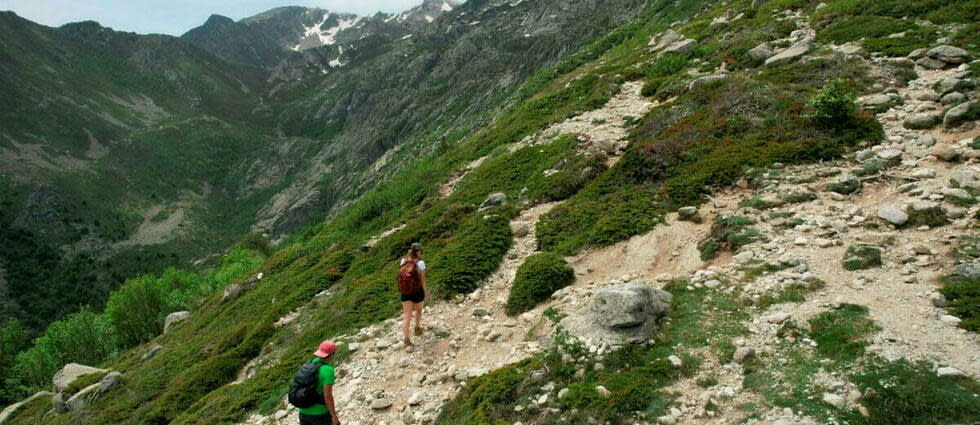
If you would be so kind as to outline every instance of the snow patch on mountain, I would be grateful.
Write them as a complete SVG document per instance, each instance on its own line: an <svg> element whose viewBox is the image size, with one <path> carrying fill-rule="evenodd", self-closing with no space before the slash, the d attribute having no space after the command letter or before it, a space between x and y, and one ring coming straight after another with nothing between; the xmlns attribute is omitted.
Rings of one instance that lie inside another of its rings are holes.
<svg viewBox="0 0 980 425"><path fill-rule="evenodd" d="M322 28L333 15L327 11L319 23L304 28L304 33L297 44L290 49L297 51L304 50L310 48L336 44L336 36L342 31L355 27L362 21L363 17L359 16L352 16L341 18L336 25L325 30ZM317 40L311 45L309 40Z"/></svg>

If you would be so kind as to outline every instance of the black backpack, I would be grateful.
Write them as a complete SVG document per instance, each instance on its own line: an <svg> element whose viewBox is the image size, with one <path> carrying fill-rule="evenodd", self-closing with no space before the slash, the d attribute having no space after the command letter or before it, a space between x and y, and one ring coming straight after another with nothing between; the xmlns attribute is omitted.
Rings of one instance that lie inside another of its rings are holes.
<svg viewBox="0 0 980 425"><path fill-rule="evenodd" d="M293 378L292 384L288 391L288 400L290 404L298 408L307 408L315 405L324 403L323 396L317 392L319 368L326 365L323 363L316 363L311 361L304 364L298 369Z"/></svg>

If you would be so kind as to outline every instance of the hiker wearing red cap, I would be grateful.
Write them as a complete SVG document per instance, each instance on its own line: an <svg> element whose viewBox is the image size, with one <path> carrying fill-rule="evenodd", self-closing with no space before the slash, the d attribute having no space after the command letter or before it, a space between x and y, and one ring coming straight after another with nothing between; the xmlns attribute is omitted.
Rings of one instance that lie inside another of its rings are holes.
<svg viewBox="0 0 980 425"><path fill-rule="evenodd" d="M426 263L421 259L422 247L420 243L413 243L401 262L398 272L397 281L403 308L403 331L404 343L408 346L412 345L410 330L413 312L415 316L415 335L421 335L423 330L421 323L424 301L428 296L427 284L425 275Z"/></svg>
<svg viewBox="0 0 980 425"><path fill-rule="evenodd" d="M339 420L334 402L333 390L332 388L335 382L334 366L328 363L337 349L337 345L333 341L327 340L322 342L314 353L315 357L301 367L294 376L293 383L288 392L288 401L299 409L299 425L339 425Z"/></svg>

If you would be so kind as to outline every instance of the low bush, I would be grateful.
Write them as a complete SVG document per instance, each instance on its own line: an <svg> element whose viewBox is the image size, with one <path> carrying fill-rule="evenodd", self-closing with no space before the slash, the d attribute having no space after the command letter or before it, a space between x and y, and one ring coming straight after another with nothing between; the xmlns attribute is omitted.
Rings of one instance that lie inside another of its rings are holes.
<svg viewBox="0 0 980 425"><path fill-rule="evenodd" d="M448 298L462 294L467 294L476 289L479 281L491 274L499 266L505 252L511 247L512 235L509 225L508 217L490 213L485 214L477 213L462 224L439 258L432 261L441 266L433 269L430 276L434 288L441 297Z"/></svg>
<svg viewBox="0 0 980 425"><path fill-rule="evenodd" d="M968 378L957 379L937 376L931 364L924 362L913 363L903 359L893 362L889 362L878 359L851 379L859 386L863 395L859 402L866 408L869 416L865 420L868 425L935 425L959 423L974 423L980 416L980 405L977 401L977 395L980 391L980 385Z"/></svg>
<svg viewBox="0 0 980 425"><path fill-rule="evenodd" d="M856 244L848 247L843 258L843 267L847 270L851 271L867 269L873 267L877 267L882 264L881 253L881 248L877 246L869 244Z"/></svg>
<svg viewBox="0 0 980 425"><path fill-rule="evenodd" d="M954 315L962 319L958 326L974 332L980 332L980 278L971 278L960 276L947 276L941 279L943 285L940 291L947 300L948 303L946 307L950 314Z"/></svg>
<svg viewBox="0 0 980 425"><path fill-rule="evenodd" d="M531 309L549 297L556 291L569 285L574 281L574 270L568 266L563 257L553 253L538 253L528 257L518 269L506 305L506 313L511 316L522 313Z"/></svg>
<svg viewBox="0 0 980 425"><path fill-rule="evenodd" d="M699 243L698 247L700 251L702 261L707 261L716 257L721 250L736 251L743 246L755 242L761 234L749 225L755 224L755 221L747 217L732 215L723 215L717 217L712 225L710 234L703 240Z"/></svg>
<svg viewBox="0 0 980 425"><path fill-rule="evenodd" d="M834 79L829 82L814 96L806 104L813 109L811 117L818 125L828 128L845 128L850 126L855 117L857 109L854 92L849 88L846 81L842 79Z"/></svg>

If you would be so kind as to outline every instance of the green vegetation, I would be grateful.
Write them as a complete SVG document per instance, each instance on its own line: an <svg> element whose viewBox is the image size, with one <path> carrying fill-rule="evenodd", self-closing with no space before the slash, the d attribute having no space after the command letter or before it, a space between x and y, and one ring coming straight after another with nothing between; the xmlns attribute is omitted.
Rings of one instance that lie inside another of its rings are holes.
<svg viewBox="0 0 980 425"><path fill-rule="evenodd" d="M882 264L881 253L881 248L877 246L869 244L863 244L859 243L848 247L845 253L843 261L843 267L847 270L854 271L867 269L873 267L877 267Z"/></svg>
<svg viewBox="0 0 980 425"><path fill-rule="evenodd" d="M221 268L192 273L169 269L159 275L145 275L128 281L111 295L105 312L99 314L86 310L71 315L66 319L55 322L25 350L15 356L4 376L3 388L6 393L22 397L38 389L47 387L53 374L68 362L96 365L115 359L120 350L126 350L159 335L162 331L164 318L171 312L193 307L192 302L205 295L213 293L261 264L264 259L255 252L238 249L224 258ZM16 327L0 329L0 337L7 339L16 338Z"/></svg>
<svg viewBox="0 0 980 425"><path fill-rule="evenodd" d="M701 241L698 246L701 256L702 261L707 261L716 257L720 251L724 250L731 251L736 251L743 246L755 242L758 238L760 234L755 228L749 227L756 222L750 218L736 215L723 215L717 217L712 225L711 231L707 238Z"/></svg>
<svg viewBox="0 0 980 425"><path fill-rule="evenodd" d="M839 361L849 361L857 358L864 354L865 348L868 344L867 337L880 330L868 316L868 311L866 307L850 304L845 304L836 309L822 313L810 320L811 331L811 338L817 343L816 350L821 356Z"/></svg>
<svg viewBox="0 0 980 425"><path fill-rule="evenodd" d="M856 425L969 423L980 416L980 408L975 401L980 387L974 380L937 377L928 363L914 363L904 360L890 362L865 352L869 337L879 329L868 316L867 307L845 304L836 309L819 314L810 321L811 332L807 333L788 323L778 333L780 340L775 352L780 353L778 363L776 356L766 356L758 360L760 364L745 375L743 385L746 389L757 392L772 406L792 409L823 422L835 422ZM822 394L835 389L822 387L814 378L819 374L829 374L851 380L863 395L856 401L866 408L868 415L863 416L853 409L838 407L823 401ZM815 350L801 345L798 338L809 337L817 344Z"/></svg>
<svg viewBox="0 0 980 425"><path fill-rule="evenodd" d="M70 398L70 396L75 394L79 391L91 385L98 383L98 382L110 372L97 372L83 375L79 377L67 387L65 388L63 392L66 398Z"/></svg>
<svg viewBox="0 0 980 425"><path fill-rule="evenodd" d="M518 269L506 305L506 314L511 315L520 314L533 308L542 301L550 297L554 292L571 284L575 280L574 272L560 255L549 253L538 253L528 257Z"/></svg>
<svg viewBox="0 0 980 425"><path fill-rule="evenodd" d="M807 104L813 111L811 118L820 126L834 128L846 128L852 125L851 121L856 117L857 106L854 101L856 96L852 90L848 88L847 82L842 79L832 79L820 91L809 100Z"/></svg>
<svg viewBox="0 0 980 425"><path fill-rule="evenodd" d="M541 411L530 402L538 396L540 386L547 382L555 382L555 389L568 388L567 394L561 399L550 398L553 406L561 409L560 419L573 423L583 422L590 417L600 421L613 421L638 418L652 421L669 409L673 396L661 389L680 378L694 376L701 360L685 352L706 347L715 352L725 351L733 339L745 333L743 322L749 316L730 295L705 289L688 289L687 281L670 283L666 288L673 296L674 305L669 320L663 322L655 344L630 346L606 355L601 361L605 368L598 369L594 366L599 360L586 354L584 347L560 332L556 336L555 348L539 356L494 371L469 381L463 391L443 409L436 424L489 424L533 421ZM676 354L684 361L681 367L674 367L667 358ZM596 389L599 385L605 387L611 394L608 398L600 396ZM515 405L529 406L520 412L514 410Z"/></svg>

